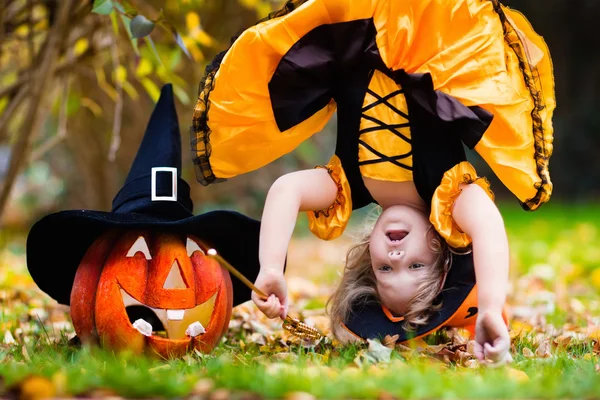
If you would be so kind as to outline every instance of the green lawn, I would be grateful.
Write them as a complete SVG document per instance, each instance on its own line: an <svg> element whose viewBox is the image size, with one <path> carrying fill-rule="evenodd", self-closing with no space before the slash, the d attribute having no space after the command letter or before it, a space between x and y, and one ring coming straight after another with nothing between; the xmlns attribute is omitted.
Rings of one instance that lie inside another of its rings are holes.
<svg viewBox="0 0 600 400"><path fill-rule="evenodd" d="M168 361L67 345L73 330L64 311L33 288L25 273L22 237L1 238L5 248L0 255L0 341L9 331L16 342L0 346L0 395L19 394L24 398L40 398L46 396L87 396L116 395L126 397L184 397L194 394L222 398L229 396L240 398L305 398L296 392L307 392L319 398L556 398L598 398L600 394L600 265L600 207L585 205L572 207L551 204L530 214L513 205L501 206L510 240L512 261L509 305L514 317L511 323L514 363L508 368L493 369L480 367L469 354L463 332L441 332L409 346L396 346L390 355L380 346L338 346L327 340L313 347L305 346L279 329L276 321L267 321L248 303L236 309L226 340L209 355L191 354L180 360ZM322 308L331 284L315 284L298 279L289 285L294 311L308 318L323 331L327 330ZM329 261L315 262L326 257L321 253L297 250L298 263L305 258L318 270L332 270L331 277L340 266ZM301 234L301 229L294 242L295 249L317 249L313 239Z"/></svg>

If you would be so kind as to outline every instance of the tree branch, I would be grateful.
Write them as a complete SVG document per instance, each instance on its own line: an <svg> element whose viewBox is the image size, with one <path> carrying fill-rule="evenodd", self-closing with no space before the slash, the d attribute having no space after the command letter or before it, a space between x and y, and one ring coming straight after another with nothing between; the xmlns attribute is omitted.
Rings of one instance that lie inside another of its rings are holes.
<svg viewBox="0 0 600 400"><path fill-rule="evenodd" d="M113 162L116 157L116 153L120 147L121 139L122 112L123 108L123 84L117 76L116 77L115 81L116 85L116 91L117 95L115 101L115 110L113 122L112 137L108 157L109 161ZM118 51L116 41L113 39L111 49L111 56L113 63L113 69L115 74L116 76L119 67Z"/></svg>
<svg viewBox="0 0 600 400"><path fill-rule="evenodd" d="M45 107L40 107L45 97L49 80L54 74L61 44L66 36L66 32L69 27L68 18L73 0L63 0L59 3L59 8L56 21L51 30L47 41L42 49L43 54L40 63L30 76L29 107L25 116L20 135L11 150L11 157L7 173L0 192L0 220L10 195L15 181L26 157L32 133L38 129L40 121L40 111Z"/></svg>
<svg viewBox="0 0 600 400"><path fill-rule="evenodd" d="M16 109L17 109L28 93L29 87L25 84L17 94L12 100L0 118L0 138L2 137L6 127Z"/></svg>

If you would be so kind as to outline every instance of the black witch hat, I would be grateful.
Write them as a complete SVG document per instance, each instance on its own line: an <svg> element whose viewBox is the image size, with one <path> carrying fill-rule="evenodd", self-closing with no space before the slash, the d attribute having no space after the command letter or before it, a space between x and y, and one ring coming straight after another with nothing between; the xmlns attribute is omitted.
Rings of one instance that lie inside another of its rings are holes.
<svg viewBox="0 0 600 400"><path fill-rule="evenodd" d="M111 212L88 210L73 210L63 211L46 216L34 224L28 235L26 253L29 272L39 288L60 303L68 305L76 271L89 246L101 235L109 229L149 229L193 235L213 247L228 261L238 269L250 280L255 280L259 270L258 249L260 222L233 211L214 211L194 216L189 184L181 178L181 137L173 97L172 84L164 85L149 122L142 142L123 187L113 200ZM232 279L235 305L250 299L250 291L238 279Z"/></svg>

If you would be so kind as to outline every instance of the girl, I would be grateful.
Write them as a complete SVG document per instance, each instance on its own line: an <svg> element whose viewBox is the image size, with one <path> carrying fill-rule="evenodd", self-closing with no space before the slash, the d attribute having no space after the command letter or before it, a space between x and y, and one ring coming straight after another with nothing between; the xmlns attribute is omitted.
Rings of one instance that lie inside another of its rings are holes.
<svg viewBox="0 0 600 400"><path fill-rule="evenodd" d="M508 249L503 222L488 185L466 160L463 144L476 150L527 210L535 210L549 199L552 189L547 164L552 151L552 114L555 107L553 75L548 49L523 16L492 0L296 0L241 34L227 51L220 54L207 69L195 110L192 131L192 146L198 180L205 186L258 168L290 151L321 128L337 108L338 128L335 154L326 167L292 173L278 179L267 195L261 230L260 272L255 285L272 295L265 303L254 297L258 307L271 317L287 313L287 299L282 267L298 211L309 211L311 231L328 241L342 234L352 210L376 202L384 210L368 236L350 252L344 278L331 303L336 333L363 339L397 333L402 339L427 333L443 325L470 324L474 318L478 357L499 361L508 359L508 332L501 311L506 298Z"/></svg>

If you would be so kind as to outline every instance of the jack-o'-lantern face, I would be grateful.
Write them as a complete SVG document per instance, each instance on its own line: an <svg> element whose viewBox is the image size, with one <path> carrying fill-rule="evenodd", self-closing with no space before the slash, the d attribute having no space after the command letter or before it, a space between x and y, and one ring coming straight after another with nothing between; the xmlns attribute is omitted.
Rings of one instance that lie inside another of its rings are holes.
<svg viewBox="0 0 600 400"><path fill-rule="evenodd" d="M149 348L163 357L181 356L191 349L208 352L216 345L228 327L233 303L233 295L230 275L214 259L207 257L200 241L192 236L167 233L128 231L121 233L112 231L102 236L90 246L78 268L71 295L71 313L76 333L84 340L96 337L104 344L116 349L129 349L137 353Z"/></svg>

